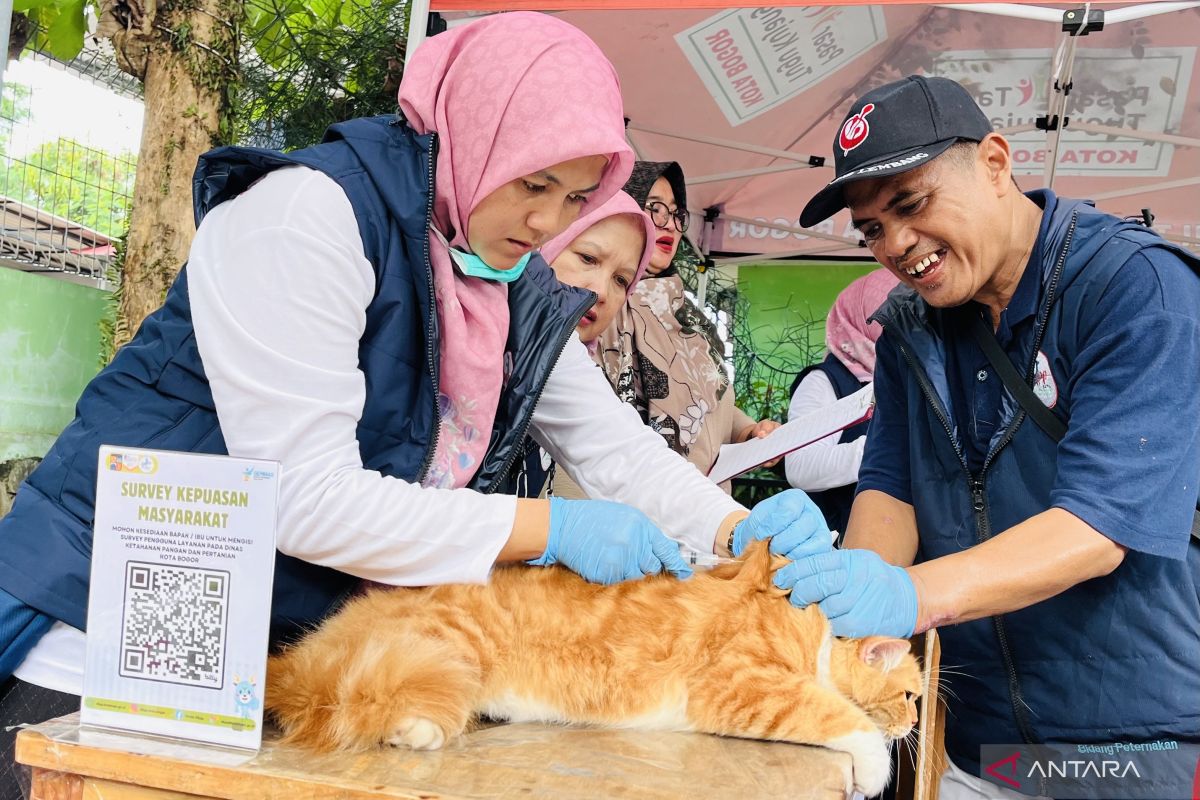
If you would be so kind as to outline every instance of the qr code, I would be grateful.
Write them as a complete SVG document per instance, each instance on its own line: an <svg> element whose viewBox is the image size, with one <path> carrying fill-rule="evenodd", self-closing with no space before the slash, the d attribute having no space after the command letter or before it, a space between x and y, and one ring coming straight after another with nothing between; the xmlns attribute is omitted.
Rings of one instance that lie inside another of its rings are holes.
<svg viewBox="0 0 1200 800"><path fill-rule="evenodd" d="M122 648L119 672L120 676L218 689L223 688L224 658L228 618L229 573L225 571L129 561L126 567L125 594L122 624Z"/></svg>

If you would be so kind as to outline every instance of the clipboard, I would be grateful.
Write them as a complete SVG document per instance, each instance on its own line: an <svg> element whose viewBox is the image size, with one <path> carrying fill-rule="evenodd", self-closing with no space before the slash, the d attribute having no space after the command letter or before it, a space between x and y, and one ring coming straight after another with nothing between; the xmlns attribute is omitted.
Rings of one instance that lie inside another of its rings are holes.
<svg viewBox="0 0 1200 800"><path fill-rule="evenodd" d="M716 483L721 483L744 473L760 465L785 455L871 418L874 406L873 384L869 384L857 392L840 399L833 404L783 425L764 438L753 438L743 443L722 445L717 458L707 476Z"/></svg>

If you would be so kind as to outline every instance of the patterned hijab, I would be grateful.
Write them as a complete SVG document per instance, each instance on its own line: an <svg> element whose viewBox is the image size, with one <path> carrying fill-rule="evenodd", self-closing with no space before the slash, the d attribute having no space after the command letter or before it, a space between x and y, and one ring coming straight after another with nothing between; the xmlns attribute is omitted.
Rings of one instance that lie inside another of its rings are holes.
<svg viewBox="0 0 1200 800"><path fill-rule="evenodd" d="M602 180L589 202L601 204L619 190L629 175L633 158L624 138L623 106L616 72L597 46L576 28L556 18L533 12L511 12L487 17L427 39L409 57L399 91L400 110L416 133L438 133L433 224L452 247L467 250L470 213L493 191L518 178L578 157L605 155L608 160ZM483 459L494 423L503 380L502 367L509 322L506 285L465 276L455 268L445 245L432 235L429 240L440 336L439 430L437 451L424 484L443 488L467 486Z"/></svg>
<svg viewBox="0 0 1200 800"><path fill-rule="evenodd" d="M872 381L875 362L875 344L882 333L882 328L878 323L866 321L886 300L890 291L898 285L899 279L886 269L878 269L851 282L836 298L826 321L826 343L830 353L840 361L862 382Z"/></svg>

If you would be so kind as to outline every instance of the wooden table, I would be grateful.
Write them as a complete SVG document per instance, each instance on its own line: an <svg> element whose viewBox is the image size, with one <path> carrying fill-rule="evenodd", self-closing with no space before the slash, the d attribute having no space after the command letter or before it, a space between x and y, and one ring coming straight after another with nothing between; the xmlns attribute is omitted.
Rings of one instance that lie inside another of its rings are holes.
<svg viewBox="0 0 1200 800"><path fill-rule="evenodd" d="M249 756L81 730L75 714L22 730L17 737L15 760L32 768L33 800L195 800L199 797L254 800L378 799L435 800L518 797L539 800L626 798L675 800L703 798L769 798L845 800L851 765L848 755L820 748L691 734L588 729L523 724L491 726L475 731L437 752L390 749L355 755L316 755L279 744L275 733L268 728L260 754ZM937 698L940 648L935 630L914 641L924 665L920 733L913 772L902 755L897 797L934 800L944 764L942 706Z"/></svg>
<svg viewBox="0 0 1200 800"><path fill-rule="evenodd" d="M472 733L441 751L380 750L366 754L318 756L279 744L269 730L261 753L243 763L205 763L203 751L182 747L152 755L116 751L124 736L89 743L90 731L80 731L74 714L20 731L17 740L17 761L33 768L33 800L194 800L199 797L275 800L398 798L429 800L514 797L556 800L571 798L813 798L843 800L850 771L849 756L821 748L741 740L704 735L552 727L526 724L493 726ZM128 739L126 745L147 746L145 740Z"/></svg>

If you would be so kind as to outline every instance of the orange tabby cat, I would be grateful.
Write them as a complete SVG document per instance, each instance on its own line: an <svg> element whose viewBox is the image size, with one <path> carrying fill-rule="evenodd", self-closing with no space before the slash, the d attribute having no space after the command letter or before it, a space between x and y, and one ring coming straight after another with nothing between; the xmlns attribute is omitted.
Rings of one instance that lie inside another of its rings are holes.
<svg viewBox="0 0 1200 800"><path fill-rule="evenodd" d="M351 602L306 639L270 660L265 704L291 741L319 749L356 749L385 744L432 750L465 730L479 714L498 720L582 723L602 726L698 732L819 745L851 754L856 789L871 797L883 790L890 775L888 740L905 736L915 723L920 674L907 641L877 637L860 640L836 639L818 606L797 611L771 582L772 570L786 563L758 543L740 560L681 582L665 575L609 586L590 584L563 568L497 568L488 585L452 585L415 589L375 589Z"/></svg>

